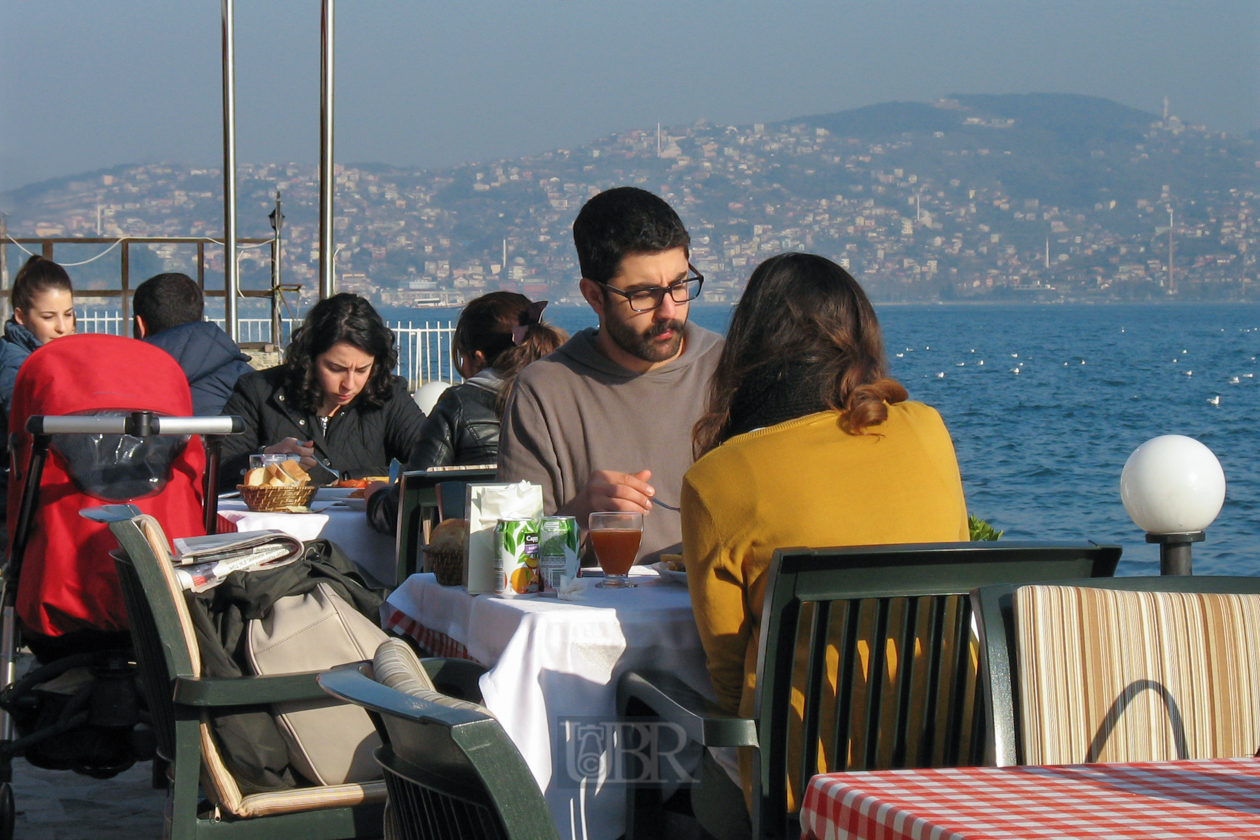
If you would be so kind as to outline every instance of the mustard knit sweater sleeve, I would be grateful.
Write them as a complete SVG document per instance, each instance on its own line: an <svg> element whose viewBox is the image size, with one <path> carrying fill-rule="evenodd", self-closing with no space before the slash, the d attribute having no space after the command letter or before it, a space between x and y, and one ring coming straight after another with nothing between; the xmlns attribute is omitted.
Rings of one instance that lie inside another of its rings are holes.
<svg viewBox="0 0 1260 840"><path fill-rule="evenodd" d="M819 413L732 438L699 460L686 475L681 499L684 554L691 598L711 677L720 705L730 713L751 714L762 608L769 562L776 548L967 541L966 509L957 461L949 434L935 409L918 403L904 402L890 407L888 420L858 436L843 431L834 412Z"/></svg>

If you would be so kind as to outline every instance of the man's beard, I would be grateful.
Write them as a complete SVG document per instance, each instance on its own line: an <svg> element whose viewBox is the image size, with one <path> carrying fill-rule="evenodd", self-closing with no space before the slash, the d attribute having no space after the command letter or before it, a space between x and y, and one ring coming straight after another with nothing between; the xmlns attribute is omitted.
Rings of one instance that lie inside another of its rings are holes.
<svg viewBox="0 0 1260 840"><path fill-rule="evenodd" d="M667 361L678 355L682 344L685 321L673 319L656 323L643 334L637 333L624 322L609 318L605 325L613 341L624 351L634 357L650 363L657 363ZM674 331L674 336L664 344L651 340L667 331Z"/></svg>

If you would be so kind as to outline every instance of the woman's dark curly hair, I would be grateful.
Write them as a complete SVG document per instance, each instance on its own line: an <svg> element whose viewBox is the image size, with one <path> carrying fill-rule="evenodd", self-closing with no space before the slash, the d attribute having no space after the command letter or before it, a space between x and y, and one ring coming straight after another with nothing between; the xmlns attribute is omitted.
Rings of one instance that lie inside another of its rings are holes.
<svg viewBox="0 0 1260 840"><path fill-rule="evenodd" d="M872 305L859 284L842 267L823 257L804 253L786 253L768 259L755 269L736 308L711 382L707 409L693 429L693 447L698 458L731 437L731 407L739 390L748 380L789 360L802 361L817 389L817 401L840 413L839 425L851 434L861 434L887 420L888 406L908 399L904 387L888 376L880 329Z"/></svg>
<svg viewBox="0 0 1260 840"><path fill-rule="evenodd" d="M393 371L397 363L396 337L368 301L354 294L342 293L322 300L311 309L301 327L295 331L286 352L286 389L303 410L314 413L321 407L324 395L316 374L315 359L338 343L346 342L374 358L373 367L367 383L356 400L378 409L389 399L393 388Z"/></svg>

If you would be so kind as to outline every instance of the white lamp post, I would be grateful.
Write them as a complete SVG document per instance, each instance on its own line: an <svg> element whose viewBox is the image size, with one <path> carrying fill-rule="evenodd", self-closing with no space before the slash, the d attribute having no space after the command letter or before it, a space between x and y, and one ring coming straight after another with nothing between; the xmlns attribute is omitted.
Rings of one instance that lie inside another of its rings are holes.
<svg viewBox="0 0 1260 840"><path fill-rule="evenodd" d="M1191 438L1177 435L1155 437L1140 446L1128 457L1121 476L1121 496L1126 511L1138 527L1147 532L1146 541L1160 544L1161 575L1192 575L1191 543L1204 540L1204 531L1217 517L1224 502L1226 485L1223 471L1215 455L1203 444Z"/></svg>

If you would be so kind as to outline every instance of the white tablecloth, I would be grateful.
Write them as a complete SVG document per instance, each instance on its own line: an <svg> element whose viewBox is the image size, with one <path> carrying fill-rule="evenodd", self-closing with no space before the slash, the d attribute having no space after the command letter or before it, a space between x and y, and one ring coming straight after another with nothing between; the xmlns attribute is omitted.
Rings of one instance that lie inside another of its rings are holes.
<svg viewBox="0 0 1260 840"><path fill-rule="evenodd" d="M395 575L395 541L393 536L382 534L371 528L364 513L340 506L325 508L321 513L266 513L249 511L238 498L219 501L219 516L240 531L279 530L303 541L322 537L335 543L375 582L382 585L391 585Z"/></svg>
<svg viewBox="0 0 1260 840"><path fill-rule="evenodd" d="M617 680L624 671L645 668L669 670L697 691L713 697L686 587L660 580L652 570L636 566L639 588L626 591L587 588L584 602L560 602L553 596L531 596L506 599L494 596L469 596L462 587L442 587L431 574L413 575L391 595L383 610L387 623L405 633L413 621L462 645L471 657L491 667L480 683L485 703L520 750L540 786L562 837L578 840L613 840L625 832L626 787L573 765L582 759L582 740L573 735L577 726L593 726L598 738L601 725L616 722L615 694ZM605 774L617 759L607 748L599 758Z"/></svg>

